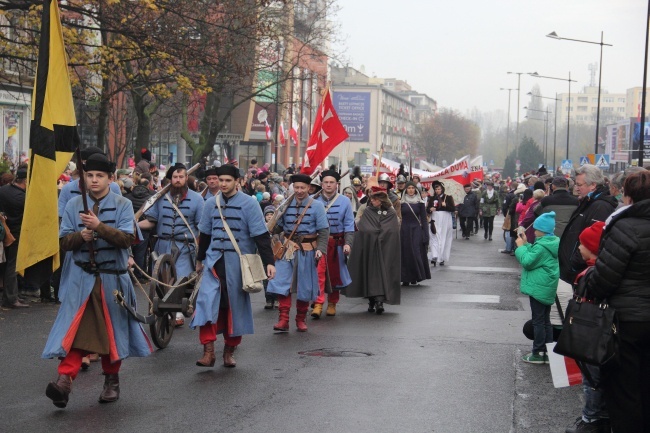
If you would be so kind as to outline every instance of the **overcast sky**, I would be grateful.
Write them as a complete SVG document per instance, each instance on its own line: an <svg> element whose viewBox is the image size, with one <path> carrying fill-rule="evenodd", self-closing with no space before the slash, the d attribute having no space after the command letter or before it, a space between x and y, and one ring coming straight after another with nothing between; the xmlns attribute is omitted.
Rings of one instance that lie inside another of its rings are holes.
<svg viewBox="0 0 650 433"><path fill-rule="evenodd" d="M604 42L613 44L603 50L602 88L612 93L624 93L628 88L642 85L647 3L641 0L400 0L338 0L341 8L337 18L345 44L345 53L350 65L358 69L363 65L368 75L406 80L415 90L426 93L437 101L439 107L453 108L462 112L474 108L484 111L507 110L508 92L498 88L517 88L517 76L505 72L537 72L541 75L568 78L568 72L577 83L572 83L572 94L590 83L588 64L599 62L600 46L552 39L545 36L554 30L559 36L600 42L600 32L604 31ZM537 82L543 95L553 97L555 92L567 92L567 82L521 76L521 107L528 102L526 95ZM516 92L512 91L512 119L516 116Z"/></svg>

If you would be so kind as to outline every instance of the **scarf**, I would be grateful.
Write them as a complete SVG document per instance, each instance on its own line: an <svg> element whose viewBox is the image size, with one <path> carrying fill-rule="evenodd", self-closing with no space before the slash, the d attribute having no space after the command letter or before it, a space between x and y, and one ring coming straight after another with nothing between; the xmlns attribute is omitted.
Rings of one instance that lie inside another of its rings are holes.
<svg viewBox="0 0 650 433"><path fill-rule="evenodd" d="M421 197L417 192L417 190L416 189L416 193L412 195L408 195L405 191L402 197L402 202L410 204L413 204L424 203L424 202Z"/></svg>
<svg viewBox="0 0 650 433"><path fill-rule="evenodd" d="M486 190L488 199L492 199L492 198L494 195L495 190L494 189L490 190L488 189Z"/></svg>

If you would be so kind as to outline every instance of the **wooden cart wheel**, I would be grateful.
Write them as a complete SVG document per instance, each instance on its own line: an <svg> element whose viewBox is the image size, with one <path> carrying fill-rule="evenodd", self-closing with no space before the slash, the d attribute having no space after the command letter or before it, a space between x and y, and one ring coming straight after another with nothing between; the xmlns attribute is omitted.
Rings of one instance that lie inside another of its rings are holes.
<svg viewBox="0 0 650 433"><path fill-rule="evenodd" d="M160 312L155 308L156 319L154 324L150 325L150 333L155 346L161 349L165 348L170 342L175 326L175 312ZM176 270L170 254L162 254L156 261L154 265L152 274L153 278L166 284L173 285L177 280ZM153 281L150 284L149 295L155 306L156 307L170 289Z"/></svg>

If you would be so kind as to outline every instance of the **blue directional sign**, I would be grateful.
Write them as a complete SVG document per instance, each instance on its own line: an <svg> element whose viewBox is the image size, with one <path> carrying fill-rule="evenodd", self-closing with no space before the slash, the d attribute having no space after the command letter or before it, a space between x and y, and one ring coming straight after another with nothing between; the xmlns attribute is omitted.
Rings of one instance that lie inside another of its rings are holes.
<svg viewBox="0 0 650 433"><path fill-rule="evenodd" d="M582 166L586 164L590 164L590 161L588 157L586 156L581 156L580 159L579 165Z"/></svg>
<svg viewBox="0 0 650 433"><path fill-rule="evenodd" d="M608 169L610 165L610 155L608 154L596 154L595 157L595 165L600 168L603 169Z"/></svg>
<svg viewBox="0 0 650 433"><path fill-rule="evenodd" d="M573 166L572 160L562 160L562 162L561 166L563 170L570 170L574 167Z"/></svg>

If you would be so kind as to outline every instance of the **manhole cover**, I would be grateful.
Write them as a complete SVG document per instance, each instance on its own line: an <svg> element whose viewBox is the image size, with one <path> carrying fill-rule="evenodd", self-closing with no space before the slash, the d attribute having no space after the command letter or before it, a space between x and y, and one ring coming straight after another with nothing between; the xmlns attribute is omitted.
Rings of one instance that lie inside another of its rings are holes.
<svg viewBox="0 0 650 433"><path fill-rule="evenodd" d="M322 357L365 357L372 356L372 353L351 350L347 350L329 349L325 348L323 349L318 349L298 352L300 355Z"/></svg>

